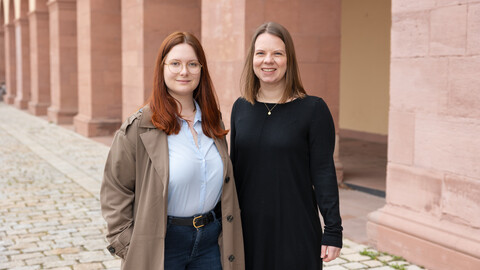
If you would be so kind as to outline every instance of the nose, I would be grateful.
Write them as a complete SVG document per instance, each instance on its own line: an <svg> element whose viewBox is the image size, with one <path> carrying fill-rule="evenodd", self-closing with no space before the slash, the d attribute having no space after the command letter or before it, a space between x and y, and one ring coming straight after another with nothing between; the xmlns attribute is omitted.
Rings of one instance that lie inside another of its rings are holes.
<svg viewBox="0 0 480 270"><path fill-rule="evenodd" d="M180 73L182 75L187 75L188 73L187 65L186 64L182 64L181 70Z"/></svg>
<svg viewBox="0 0 480 270"><path fill-rule="evenodd" d="M272 55L270 54L266 54L265 59L264 57L264 62L267 63L273 63L274 61L274 59Z"/></svg>

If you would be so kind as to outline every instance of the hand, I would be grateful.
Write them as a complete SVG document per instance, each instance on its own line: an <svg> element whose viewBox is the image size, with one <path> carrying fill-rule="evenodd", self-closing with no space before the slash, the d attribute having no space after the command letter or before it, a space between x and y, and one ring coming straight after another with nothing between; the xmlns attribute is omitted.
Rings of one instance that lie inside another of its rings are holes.
<svg viewBox="0 0 480 270"><path fill-rule="evenodd" d="M340 254L341 248L336 247L332 246L328 246L322 245L321 250L321 257L323 260L323 262L328 262L333 260L337 258Z"/></svg>

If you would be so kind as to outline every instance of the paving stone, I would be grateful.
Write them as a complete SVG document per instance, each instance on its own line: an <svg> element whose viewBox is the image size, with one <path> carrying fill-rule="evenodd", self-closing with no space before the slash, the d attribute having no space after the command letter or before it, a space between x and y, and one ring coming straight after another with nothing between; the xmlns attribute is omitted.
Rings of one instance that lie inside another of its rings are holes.
<svg viewBox="0 0 480 270"><path fill-rule="evenodd" d="M351 262L358 262L370 260L371 258L367 256L361 255L357 253L352 254L344 255L341 257Z"/></svg>
<svg viewBox="0 0 480 270"><path fill-rule="evenodd" d="M59 260L59 257L57 256L43 256L35 258L26 260L26 264L29 265L44 264L50 262L54 262Z"/></svg>
<svg viewBox="0 0 480 270"><path fill-rule="evenodd" d="M385 265L381 262L377 260L370 260L368 261L362 261L362 263L370 267L377 267Z"/></svg>
<svg viewBox="0 0 480 270"><path fill-rule="evenodd" d="M100 263L90 263L86 264L82 264L74 265L73 268L75 270L91 270L102 269L103 267L104 266Z"/></svg>
<svg viewBox="0 0 480 270"><path fill-rule="evenodd" d="M62 267L64 268L67 266L72 266L78 263L77 262L76 260L63 260L59 259L54 261L48 262L46 262L42 265L46 268L53 268ZM72 270L71 269L70 267L65 268ZM100 267L99 269L101 269Z"/></svg>
<svg viewBox="0 0 480 270"><path fill-rule="evenodd" d="M406 269L407 270L426 270L418 266L414 265L409 265L405 267Z"/></svg>
<svg viewBox="0 0 480 270"><path fill-rule="evenodd" d="M52 249L48 251L44 252L47 255L56 255L78 253L81 251L78 247L69 247L65 248L62 248Z"/></svg>
<svg viewBox="0 0 480 270"><path fill-rule="evenodd" d="M322 268L325 270L348 270L348 269L340 265L332 265L334 266L328 266Z"/></svg>
<svg viewBox="0 0 480 270"><path fill-rule="evenodd" d="M391 266L397 266L408 265L409 263L405 261L392 261L388 263Z"/></svg>
<svg viewBox="0 0 480 270"><path fill-rule="evenodd" d="M116 259L114 260L104 261L103 264L106 269L120 268L121 266L121 260Z"/></svg>
<svg viewBox="0 0 480 270"><path fill-rule="evenodd" d="M6 251L2 251L2 254L7 256L16 254L20 254L20 251L16 250L4 250Z"/></svg>
<svg viewBox="0 0 480 270"><path fill-rule="evenodd" d="M23 261L10 261L8 262L0 263L0 270L7 269L11 269L17 267L23 266L25 265Z"/></svg>
<svg viewBox="0 0 480 270"><path fill-rule="evenodd" d="M41 257L43 256L43 254L39 252L36 252L32 253L26 253L14 255L11 255L10 257L12 261L26 260L27 259Z"/></svg>
<svg viewBox="0 0 480 270"><path fill-rule="evenodd" d="M107 242L103 239L96 239L92 240L85 242L83 246L86 250L91 251L98 250L102 250L102 251L108 246Z"/></svg>
<svg viewBox="0 0 480 270"><path fill-rule="evenodd" d="M358 253L357 251L351 248L347 247L343 247L341 250L341 256L344 255L356 253Z"/></svg>
<svg viewBox="0 0 480 270"><path fill-rule="evenodd" d="M393 257L388 255L385 255L377 257L377 259L383 262L388 262L393 260Z"/></svg>
<svg viewBox="0 0 480 270"><path fill-rule="evenodd" d="M342 265L344 267L348 269L366 269L367 267L367 266L361 263L355 262L351 263L347 263Z"/></svg>
<svg viewBox="0 0 480 270"><path fill-rule="evenodd" d="M41 266L39 265L31 265L29 266L25 266L12 268L11 270L30 270L41 269Z"/></svg>
<svg viewBox="0 0 480 270"><path fill-rule="evenodd" d="M345 260L344 259L339 257L340 258L336 258L335 260L328 262L324 262L324 265L328 266L342 264L349 262Z"/></svg>

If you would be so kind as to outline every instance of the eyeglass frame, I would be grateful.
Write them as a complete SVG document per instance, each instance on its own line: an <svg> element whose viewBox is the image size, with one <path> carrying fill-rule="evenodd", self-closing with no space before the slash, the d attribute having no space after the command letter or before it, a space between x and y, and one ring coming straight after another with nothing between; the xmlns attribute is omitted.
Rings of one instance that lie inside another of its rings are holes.
<svg viewBox="0 0 480 270"><path fill-rule="evenodd" d="M184 64L182 61L173 59L170 63L168 63L164 62L163 64L168 66L169 71L175 74L177 74L181 73L184 67L184 65L186 69L190 74L197 75L195 74L200 74L203 66L199 61L195 60L190 61L185 63L185 65ZM196 63L200 66L199 72L198 73L194 73L189 69L188 64L193 62ZM170 65L174 62L179 62L183 65L182 66L179 72L176 72L172 71Z"/></svg>

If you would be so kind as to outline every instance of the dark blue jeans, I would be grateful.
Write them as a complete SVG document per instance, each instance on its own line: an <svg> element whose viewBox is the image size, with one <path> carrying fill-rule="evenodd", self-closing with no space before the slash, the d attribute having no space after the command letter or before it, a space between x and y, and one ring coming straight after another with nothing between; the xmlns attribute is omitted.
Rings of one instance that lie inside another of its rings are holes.
<svg viewBox="0 0 480 270"><path fill-rule="evenodd" d="M212 270L222 270L218 240L219 235L222 229L220 220L217 217L214 221L201 228L197 229L192 226L188 226L174 225L168 222L165 243L165 258L164 267L166 270L189 269L196 269L201 270L205 269Z"/></svg>

